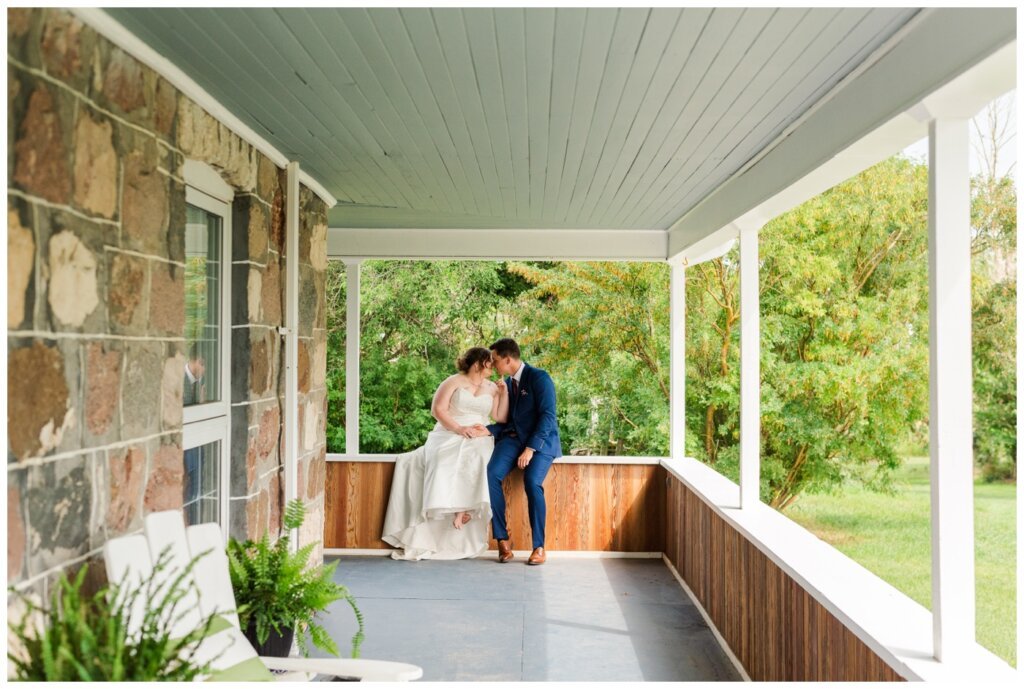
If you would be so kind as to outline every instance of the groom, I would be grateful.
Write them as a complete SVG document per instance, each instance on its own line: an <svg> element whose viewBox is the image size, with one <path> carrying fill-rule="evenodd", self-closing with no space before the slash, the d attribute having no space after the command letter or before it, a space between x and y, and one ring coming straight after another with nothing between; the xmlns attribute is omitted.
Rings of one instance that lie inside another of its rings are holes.
<svg viewBox="0 0 1024 689"><path fill-rule="evenodd" d="M514 558L506 524L506 508L502 482L515 465L523 471L534 550L527 561L531 566L545 563L544 540L546 516L543 482L553 461L562 454L555 411L555 386L546 371L532 367L521 361L519 345L512 339L504 337L490 346L494 366L500 375L505 376L504 387L509 399L507 422L494 424L487 427L495 438L495 445L487 470L492 513L492 533L498 544L499 562L504 563Z"/></svg>

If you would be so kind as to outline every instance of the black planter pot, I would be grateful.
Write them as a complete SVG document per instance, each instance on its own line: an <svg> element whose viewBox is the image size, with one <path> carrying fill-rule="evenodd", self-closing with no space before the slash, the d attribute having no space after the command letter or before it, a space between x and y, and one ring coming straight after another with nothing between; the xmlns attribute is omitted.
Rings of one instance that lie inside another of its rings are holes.
<svg viewBox="0 0 1024 689"><path fill-rule="evenodd" d="M283 630L284 634L279 634L271 627L269 631L269 636L264 644L259 644L257 638L255 620L251 620L245 632L245 636L260 656L275 657L288 657L294 638L294 627Z"/></svg>

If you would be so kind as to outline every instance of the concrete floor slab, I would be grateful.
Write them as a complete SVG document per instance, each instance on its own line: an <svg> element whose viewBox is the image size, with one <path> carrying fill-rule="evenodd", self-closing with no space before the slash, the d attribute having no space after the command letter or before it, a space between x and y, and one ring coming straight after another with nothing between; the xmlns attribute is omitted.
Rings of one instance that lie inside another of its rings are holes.
<svg viewBox="0 0 1024 689"><path fill-rule="evenodd" d="M424 668L424 681L687 681L740 680L739 676L690 599L660 559L589 559L559 558L556 554L542 567L530 567L517 560L500 566L491 556L472 560L404 562L381 557L341 556L335 579L349 588L358 601L366 626L362 657L414 663ZM345 653L357 625L346 603L333 607L323 623Z"/></svg>

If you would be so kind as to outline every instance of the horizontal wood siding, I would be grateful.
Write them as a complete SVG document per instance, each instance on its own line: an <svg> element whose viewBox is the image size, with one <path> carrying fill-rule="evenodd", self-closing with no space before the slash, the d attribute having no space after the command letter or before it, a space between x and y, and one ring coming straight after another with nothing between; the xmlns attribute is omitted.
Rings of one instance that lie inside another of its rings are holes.
<svg viewBox="0 0 1024 689"><path fill-rule="evenodd" d="M357 548L366 549L390 547L380 539L395 466L393 462L340 463L328 461L326 475L324 548Z"/></svg>
<svg viewBox="0 0 1024 689"><path fill-rule="evenodd" d="M654 465L556 464L552 468L544 484L547 507L546 549L551 550L612 551L621 552L664 552L665 495L666 473L662 467ZM394 464L389 462L329 462L327 468L327 487L324 543L326 548L390 548L380 538L390 492ZM505 482L508 523L514 548L528 550L531 546L528 513L521 472L514 471ZM492 539L490 548L497 549Z"/></svg>
<svg viewBox="0 0 1024 689"><path fill-rule="evenodd" d="M795 581L676 478L669 476L666 494L665 553L687 583L752 679L756 681L898 681L903 679Z"/></svg>

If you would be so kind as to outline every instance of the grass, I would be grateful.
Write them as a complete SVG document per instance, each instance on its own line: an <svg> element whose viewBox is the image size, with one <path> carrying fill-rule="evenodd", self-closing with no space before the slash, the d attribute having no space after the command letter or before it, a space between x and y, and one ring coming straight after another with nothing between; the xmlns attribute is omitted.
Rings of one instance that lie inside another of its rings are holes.
<svg viewBox="0 0 1024 689"><path fill-rule="evenodd" d="M931 607L931 563L929 478L927 457L910 457L899 471L896 495L875 493L858 486L850 486L840 495L803 495L785 514L927 608ZM975 508L977 639L984 646L1015 666L1016 594L1015 585L1016 539L1016 487L1012 484L975 482Z"/></svg>

